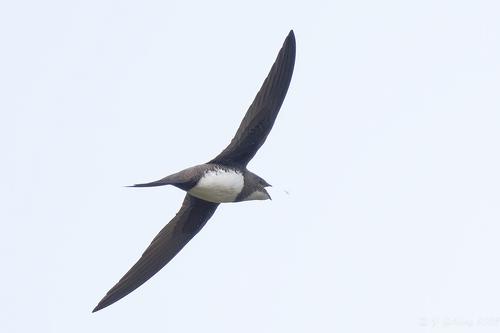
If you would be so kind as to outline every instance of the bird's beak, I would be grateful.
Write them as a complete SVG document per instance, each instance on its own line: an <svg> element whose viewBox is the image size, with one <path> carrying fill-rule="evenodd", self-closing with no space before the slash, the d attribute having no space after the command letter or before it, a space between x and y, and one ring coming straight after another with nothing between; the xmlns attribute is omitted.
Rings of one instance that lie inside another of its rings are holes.
<svg viewBox="0 0 500 333"><path fill-rule="evenodd" d="M267 196L269 200L273 200L272 199L270 195L266 189L264 189L264 191ZM271 186L270 184L269 186Z"/></svg>

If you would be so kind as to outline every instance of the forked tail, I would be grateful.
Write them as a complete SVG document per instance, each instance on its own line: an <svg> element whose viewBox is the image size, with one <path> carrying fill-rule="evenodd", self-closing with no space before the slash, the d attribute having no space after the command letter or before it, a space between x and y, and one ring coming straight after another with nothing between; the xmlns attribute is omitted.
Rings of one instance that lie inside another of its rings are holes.
<svg viewBox="0 0 500 333"><path fill-rule="evenodd" d="M168 176L159 180L147 183L136 184L126 187L152 187L168 185L176 185L172 180L170 176Z"/></svg>

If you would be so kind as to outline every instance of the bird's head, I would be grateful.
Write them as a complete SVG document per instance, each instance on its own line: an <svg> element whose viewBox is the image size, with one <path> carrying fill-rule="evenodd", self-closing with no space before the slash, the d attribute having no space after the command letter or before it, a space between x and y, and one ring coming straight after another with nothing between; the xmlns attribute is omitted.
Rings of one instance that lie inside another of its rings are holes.
<svg viewBox="0 0 500 333"><path fill-rule="evenodd" d="M263 179L260 177L252 173L251 177L253 178L253 182L254 186L253 191L244 199L245 201L250 200L271 200L271 197L266 189L266 187L270 187L271 185Z"/></svg>

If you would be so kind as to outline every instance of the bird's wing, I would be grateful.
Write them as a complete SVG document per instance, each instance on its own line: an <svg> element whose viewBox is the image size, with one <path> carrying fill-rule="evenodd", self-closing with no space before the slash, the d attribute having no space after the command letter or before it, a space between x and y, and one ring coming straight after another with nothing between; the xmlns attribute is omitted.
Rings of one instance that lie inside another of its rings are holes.
<svg viewBox="0 0 500 333"><path fill-rule="evenodd" d="M287 92L291 80L294 67L296 47L294 34L292 29L287 37L278 55L276 60L262 86L248 110L230 144L216 157L208 163L218 163L233 166L245 167L265 141L273 125Z"/></svg>
<svg viewBox="0 0 500 333"><path fill-rule="evenodd" d="M187 194L181 208L174 218L166 225L154 239L138 261L120 280L106 295L92 311L95 312L112 304L130 293L140 286L154 275L172 259L199 231L211 217L219 204L209 202L199 199Z"/></svg>

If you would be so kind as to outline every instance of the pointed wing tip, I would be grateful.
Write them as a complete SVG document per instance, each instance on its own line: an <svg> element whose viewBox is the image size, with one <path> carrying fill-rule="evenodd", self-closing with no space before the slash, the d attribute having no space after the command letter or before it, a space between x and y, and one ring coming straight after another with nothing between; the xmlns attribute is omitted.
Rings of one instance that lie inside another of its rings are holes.
<svg viewBox="0 0 500 333"><path fill-rule="evenodd" d="M107 296L109 295L106 295L95 307L92 311L92 313L94 313L108 306L113 303L111 303L107 302Z"/></svg>
<svg viewBox="0 0 500 333"><path fill-rule="evenodd" d="M106 295L95 307L92 311L92 313L94 313L103 309L107 307L117 301L118 299L113 301L109 301L108 295Z"/></svg>
<svg viewBox="0 0 500 333"><path fill-rule="evenodd" d="M293 28L292 30L290 30L289 34L288 34L285 42L287 43L291 43L295 44L295 36Z"/></svg>
<svg viewBox="0 0 500 333"><path fill-rule="evenodd" d="M289 33L285 40L283 47L284 51L293 57L291 61L294 63L295 59L295 52L296 46L295 35L293 29L289 31Z"/></svg>

